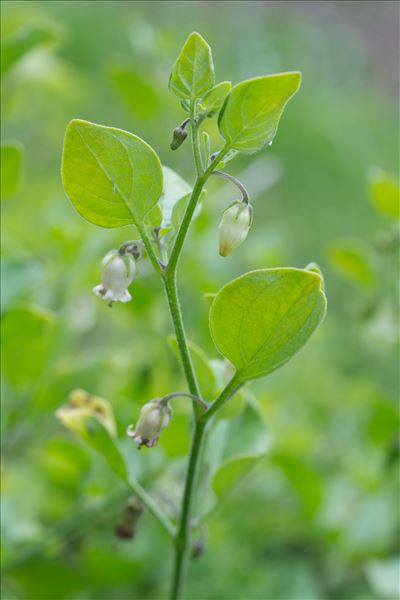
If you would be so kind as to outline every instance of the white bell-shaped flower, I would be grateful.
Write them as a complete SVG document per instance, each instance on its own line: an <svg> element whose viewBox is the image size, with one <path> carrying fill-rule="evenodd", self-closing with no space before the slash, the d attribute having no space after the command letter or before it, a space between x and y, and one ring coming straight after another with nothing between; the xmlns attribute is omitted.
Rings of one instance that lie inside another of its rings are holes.
<svg viewBox="0 0 400 600"><path fill-rule="evenodd" d="M107 301L110 305L114 302L119 301L125 303L132 299L131 295L127 289L132 282L136 272L136 265L134 257L128 253L121 255L118 250L111 250L104 258L102 262L102 283L93 288L94 293Z"/></svg>
<svg viewBox="0 0 400 600"><path fill-rule="evenodd" d="M138 421L135 430L131 424L127 431L127 435L134 439L139 448L144 445L150 448L156 446L161 432L169 425L172 415L172 411L168 403L158 397L147 403L142 407Z"/></svg>
<svg viewBox="0 0 400 600"><path fill-rule="evenodd" d="M219 227L219 252L221 256L226 257L246 239L252 220L252 208L250 204L238 201L236 201L224 211Z"/></svg>

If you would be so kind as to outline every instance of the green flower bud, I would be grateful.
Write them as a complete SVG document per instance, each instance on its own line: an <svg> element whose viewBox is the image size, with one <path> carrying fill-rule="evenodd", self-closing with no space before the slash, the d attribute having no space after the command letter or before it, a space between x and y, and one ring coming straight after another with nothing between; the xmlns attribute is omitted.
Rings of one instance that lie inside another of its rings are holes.
<svg viewBox="0 0 400 600"><path fill-rule="evenodd" d="M187 138L188 134L186 130L181 127L178 127L173 130L173 137L171 142L170 145L171 150L175 150L179 148L185 140Z"/></svg>
<svg viewBox="0 0 400 600"><path fill-rule="evenodd" d="M252 220L252 205L242 202L236 201L224 211L219 227L219 252L221 256L226 257L246 239Z"/></svg>

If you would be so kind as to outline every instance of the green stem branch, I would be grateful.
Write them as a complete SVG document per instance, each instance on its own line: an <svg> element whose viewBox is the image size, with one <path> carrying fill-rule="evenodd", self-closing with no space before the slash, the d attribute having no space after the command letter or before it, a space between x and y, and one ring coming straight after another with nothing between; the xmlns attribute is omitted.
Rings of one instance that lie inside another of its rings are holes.
<svg viewBox="0 0 400 600"><path fill-rule="evenodd" d="M158 506L154 500L142 486L136 481L128 481L128 484L131 489L139 498L145 506L150 513L155 517L164 529L171 537L175 536L176 530L174 526L169 519L165 514Z"/></svg>

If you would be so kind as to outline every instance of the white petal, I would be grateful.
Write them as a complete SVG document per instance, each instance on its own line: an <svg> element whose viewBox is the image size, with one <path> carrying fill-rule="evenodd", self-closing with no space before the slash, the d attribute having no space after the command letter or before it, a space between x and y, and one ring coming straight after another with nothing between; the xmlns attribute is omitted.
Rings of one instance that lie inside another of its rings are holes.
<svg viewBox="0 0 400 600"><path fill-rule="evenodd" d="M102 297L104 296L105 290L102 284L99 284L93 288L93 291L97 296Z"/></svg>
<svg viewBox="0 0 400 600"><path fill-rule="evenodd" d="M118 295L118 300L124 303L126 303L132 300L132 297L128 290L124 290L123 292Z"/></svg>

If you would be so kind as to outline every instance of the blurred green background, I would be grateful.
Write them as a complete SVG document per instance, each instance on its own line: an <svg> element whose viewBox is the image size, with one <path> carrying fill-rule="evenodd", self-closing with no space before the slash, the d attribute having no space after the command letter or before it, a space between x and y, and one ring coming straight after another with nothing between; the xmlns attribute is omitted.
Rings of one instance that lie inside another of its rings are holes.
<svg viewBox="0 0 400 600"><path fill-rule="evenodd" d="M168 539L151 516L144 515L133 541L119 541L113 532L129 495L103 462L58 423L54 413L76 386L109 399L113 406L121 439L128 424L135 421L141 404L156 396L185 387L183 376L166 339L172 328L161 286L154 276L143 276L132 285L133 302L110 309L90 291L100 280L100 260L107 251L130 237L129 230L101 230L81 220L65 196L59 176L63 135L68 121L76 117L132 131L150 143L165 164L193 182L193 165L188 145L173 153L169 149L172 129L185 118L178 103L166 89L171 67L188 33L197 29L212 46L218 82L295 69L303 71L302 91L288 104L272 147L254 156L241 156L226 168L245 183L254 199L255 221L246 243L226 260L218 256L218 224L223 208L235 198L235 189L216 178L210 182L201 215L193 225L180 268L180 286L189 337L212 358L218 358L209 335L207 292L215 292L231 278L256 267L320 265L325 277L329 307L326 321L304 350L281 370L251 385L246 399L256 402L267 429L269 452L224 500L208 521L206 553L191 562L186 600L394 600L398 595L399 520L397 362L396 334L398 229L396 220L376 209L371 197L370 176L373 167L394 174L398 164L397 2L10 2L3 2L2 142L22 144L24 164L13 194L3 200L3 392L2 425L3 464L2 545L4 600L165 599L172 562ZM188 406L176 403L176 418L155 450L138 454L133 446L128 450L141 482L167 507L180 496L188 444ZM225 424L238 447L242 444L243 403ZM214 151L221 145L215 120L207 124ZM205 483L198 491L198 507L209 500Z"/></svg>

